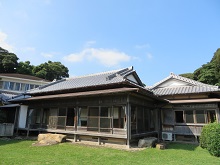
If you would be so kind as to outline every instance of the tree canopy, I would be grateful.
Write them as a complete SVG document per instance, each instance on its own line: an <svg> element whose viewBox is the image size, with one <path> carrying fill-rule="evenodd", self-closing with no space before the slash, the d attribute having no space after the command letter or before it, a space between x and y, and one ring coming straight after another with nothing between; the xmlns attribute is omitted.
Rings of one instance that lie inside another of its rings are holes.
<svg viewBox="0 0 220 165"><path fill-rule="evenodd" d="M69 76L68 72L69 72L68 68L64 66L61 62L55 62L49 61L36 66L33 65L32 66L30 61L21 62L23 61L21 61L18 63L19 58L13 53L11 53L4 49L0 47L0 73L15 73L31 75L42 78L47 80L52 81L55 79L57 79L58 80Z"/></svg>
<svg viewBox="0 0 220 165"><path fill-rule="evenodd" d="M48 61L33 68L33 74L37 76L38 77L44 78L51 81L55 79L59 79L57 80L67 77L69 77L68 70L69 72L68 68L63 65L59 62L56 62Z"/></svg>
<svg viewBox="0 0 220 165"><path fill-rule="evenodd" d="M11 53L4 49L0 47L0 72L3 73L15 73L18 66L18 62L17 62L19 58L13 53Z"/></svg>
<svg viewBox="0 0 220 165"><path fill-rule="evenodd" d="M30 61L28 61L22 62L22 61L18 63L17 73L30 75L34 75L33 72L33 70L35 66L30 64Z"/></svg>
<svg viewBox="0 0 220 165"><path fill-rule="evenodd" d="M220 48L218 48L214 54L213 58L208 63L203 65L199 68L194 71L193 73L181 74L181 76L193 79L197 81L199 81L207 84L214 85L220 85Z"/></svg>

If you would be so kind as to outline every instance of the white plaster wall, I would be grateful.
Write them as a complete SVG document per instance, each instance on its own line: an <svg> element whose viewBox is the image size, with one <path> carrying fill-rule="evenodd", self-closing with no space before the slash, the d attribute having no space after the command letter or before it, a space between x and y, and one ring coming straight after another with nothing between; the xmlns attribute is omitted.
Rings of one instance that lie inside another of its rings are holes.
<svg viewBox="0 0 220 165"><path fill-rule="evenodd" d="M190 84L187 83L182 81L174 80L176 79L172 79L170 80L169 80L163 83L158 87L161 88L170 87L179 86L186 86Z"/></svg>
<svg viewBox="0 0 220 165"><path fill-rule="evenodd" d="M132 81L138 84L138 83L134 76L133 75L129 75L128 77L127 75L127 79Z"/></svg>
<svg viewBox="0 0 220 165"><path fill-rule="evenodd" d="M19 120L17 121L19 121L18 126L20 128L25 128L26 124L27 114L28 106L24 105L21 105L20 108L19 116Z"/></svg>

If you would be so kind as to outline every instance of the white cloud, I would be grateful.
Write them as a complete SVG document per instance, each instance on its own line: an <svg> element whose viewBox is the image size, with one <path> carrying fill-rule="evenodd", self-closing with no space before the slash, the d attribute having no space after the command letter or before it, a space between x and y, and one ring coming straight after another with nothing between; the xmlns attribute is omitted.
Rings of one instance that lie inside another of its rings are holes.
<svg viewBox="0 0 220 165"><path fill-rule="evenodd" d="M0 47L2 47L4 49L8 50L9 52L13 52L13 46L8 43L7 43L6 39L7 41L7 34L0 31Z"/></svg>
<svg viewBox="0 0 220 165"><path fill-rule="evenodd" d="M132 58L132 57L122 52L120 52L116 50L105 49L99 48L100 49L92 48L87 48L82 51L78 53L74 53L64 57L65 62L66 61L73 62L78 62L87 60L88 61L98 61L99 63L108 67L117 66L122 62L127 62L131 60Z"/></svg>
<svg viewBox="0 0 220 165"><path fill-rule="evenodd" d="M83 61L85 55L83 54L86 52L82 51L81 53L75 53L74 55L74 53L67 56L63 56L65 57L63 59L68 62L78 62Z"/></svg>
<svg viewBox="0 0 220 165"><path fill-rule="evenodd" d="M42 56L46 58L53 58L54 57L54 53L41 53Z"/></svg>
<svg viewBox="0 0 220 165"><path fill-rule="evenodd" d="M92 40L91 41L87 41L84 47L86 48L90 47L95 44L96 44L96 41Z"/></svg>
<svg viewBox="0 0 220 165"><path fill-rule="evenodd" d="M37 50L33 47L25 47L21 49L23 50L21 51L26 52L35 52Z"/></svg>
<svg viewBox="0 0 220 165"><path fill-rule="evenodd" d="M153 57L151 53L147 53L147 57L148 59L152 59Z"/></svg>
<svg viewBox="0 0 220 165"><path fill-rule="evenodd" d="M144 44L140 45L135 45L136 50L137 49L141 49L150 48L150 45L148 44Z"/></svg>

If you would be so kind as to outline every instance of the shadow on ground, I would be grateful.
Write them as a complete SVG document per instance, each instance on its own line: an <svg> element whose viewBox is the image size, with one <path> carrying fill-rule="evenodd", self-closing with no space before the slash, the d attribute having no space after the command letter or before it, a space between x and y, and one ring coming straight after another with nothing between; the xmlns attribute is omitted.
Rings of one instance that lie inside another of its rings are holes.
<svg viewBox="0 0 220 165"><path fill-rule="evenodd" d="M199 145L200 144L186 143L180 143L173 142L169 143L166 143L166 149L169 149L182 150L194 151Z"/></svg>

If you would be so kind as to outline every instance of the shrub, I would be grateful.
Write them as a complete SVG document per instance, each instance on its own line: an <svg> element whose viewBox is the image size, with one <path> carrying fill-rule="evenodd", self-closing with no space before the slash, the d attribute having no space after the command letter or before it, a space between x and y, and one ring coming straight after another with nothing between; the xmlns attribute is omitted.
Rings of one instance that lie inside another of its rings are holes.
<svg viewBox="0 0 220 165"><path fill-rule="evenodd" d="M209 130L208 132L210 125L205 125L202 129L201 135L199 139L200 143L200 145L201 147L206 149L207 147L207 141L209 134Z"/></svg>
<svg viewBox="0 0 220 165"><path fill-rule="evenodd" d="M203 127L202 132L200 138L200 145L202 148L206 148L212 156L213 155L219 157L220 155L220 124L216 123L211 123Z"/></svg>

